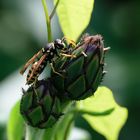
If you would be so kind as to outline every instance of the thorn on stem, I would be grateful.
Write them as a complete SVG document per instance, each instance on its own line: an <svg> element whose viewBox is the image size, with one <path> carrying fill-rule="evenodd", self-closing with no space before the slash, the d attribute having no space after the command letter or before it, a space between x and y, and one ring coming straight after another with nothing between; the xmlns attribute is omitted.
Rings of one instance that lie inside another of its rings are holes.
<svg viewBox="0 0 140 140"><path fill-rule="evenodd" d="M106 48L104 48L104 52L106 52L112 48L108 47Z"/></svg>

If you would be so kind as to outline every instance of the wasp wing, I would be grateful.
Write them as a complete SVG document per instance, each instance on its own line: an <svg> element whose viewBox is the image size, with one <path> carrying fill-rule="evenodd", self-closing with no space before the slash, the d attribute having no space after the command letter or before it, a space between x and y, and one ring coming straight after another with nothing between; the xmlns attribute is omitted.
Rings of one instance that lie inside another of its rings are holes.
<svg viewBox="0 0 140 140"><path fill-rule="evenodd" d="M45 53L40 59L38 62L34 63L32 69L33 67L32 72L30 75L30 77L29 77L27 82L31 80L31 79L37 71L40 66L45 59L46 59L47 55Z"/></svg>
<svg viewBox="0 0 140 140"><path fill-rule="evenodd" d="M21 73L23 75L26 70L29 66L30 64L34 63L36 58L41 54L42 54L42 50L41 50L36 54L29 60L28 61L20 71L20 75Z"/></svg>

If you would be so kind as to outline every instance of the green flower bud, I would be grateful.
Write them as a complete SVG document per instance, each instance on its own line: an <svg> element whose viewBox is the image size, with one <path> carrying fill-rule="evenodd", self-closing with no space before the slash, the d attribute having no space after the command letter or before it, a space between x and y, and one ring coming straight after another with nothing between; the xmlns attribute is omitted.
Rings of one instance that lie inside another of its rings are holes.
<svg viewBox="0 0 140 140"><path fill-rule="evenodd" d="M47 128L51 127L55 124L62 114L61 111L60 104L60 100L55 96L55 92L56 92L49 80L45 81L46 80L40 80L36 85L36 87L32 86L26 91L23 90L23 95L21 101L20 107L20 111L26 123L32 126L33 127L43 128Z"/></svg>
<svg viewBox="0 0 140 140"><path fill-rule="evenodd" d="M57 94L60 98L67 98L73 100L81 100L86 98L90 96L95 92L99 85L101 81L104 74L104 60L105 52L110 48L104 48L104 46L102 38L99 34L94 36L87 36L83 37L76 47L72 50L71 55L76 56L76 58L72 57L73 58L61 58L61 57L55 61L55 63L54 67L56 71L61 73L65 76L60 76L54 73L52 73L52 77L53 84L58 91Z"/></svg>

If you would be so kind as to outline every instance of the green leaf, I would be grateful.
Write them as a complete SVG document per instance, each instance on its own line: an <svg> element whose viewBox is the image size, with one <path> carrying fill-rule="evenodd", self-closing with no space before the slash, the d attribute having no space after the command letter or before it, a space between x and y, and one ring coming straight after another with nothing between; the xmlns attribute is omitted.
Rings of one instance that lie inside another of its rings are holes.
<svg viewBox="0 0 140 140"><path fill-rule="evenodd" d="M80 35L88 25L89 24L92 12L94 3L94 0L60 0L57 8L57 12L59 19L60 25L65 36L76 41ZM58 0L54 0L56 1Z"/></svg>
<svg viewBox="0 0 140 140"><path fill-rule="evenodd" d="M20 114L20 108L19 110L20 106L20 102L17 102L15 106L12 108L9 119L7 127L7 130L8 140L22 140L24 135L24 122L22 116Z"/></svg>
<svg viewBox="0 0 140 140"><path fill-rule="evenodd" d="M91 127L99 133L103 135L107 140L117 140L121 129L125 123L127 119L128 113L127 109L118 105L115 101L112 94L112 91L105 87L99 87L98 89L93 96L77 103L77 107L81 110L84 110L88 112L104 112L105 110L109 110L112 108L114 108L111 113L99 116L97 115L88 114L84 114L83 117L89 124Z"/></svg>

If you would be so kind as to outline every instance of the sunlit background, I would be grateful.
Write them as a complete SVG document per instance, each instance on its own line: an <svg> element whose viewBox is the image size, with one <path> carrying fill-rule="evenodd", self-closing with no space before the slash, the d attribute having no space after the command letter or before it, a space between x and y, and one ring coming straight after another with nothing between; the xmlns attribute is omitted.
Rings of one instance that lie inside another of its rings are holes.
<svg viewBox="0 0 140 140"><path fill-rule="evenodd" d="M136 140L140 139L140 72L140 11L140 0L96 0L94 9L90 24L85 32L89 32L91 34L102 34L104 38L106 46L110 46L111 50L106 57L107 64L106 69L108 72L104 79L103 85L107 86L113 90L115 98L119 104L128 108L129 112L129 117L125 125L120 134L119 140ZM15 103L22 96L21 87L27 88L24 86L25 78L19 74L19 70L24 63L29 58L41 48L47 41L46 25L45 23L44 12L41 4L41 0L0 0L0 140L6 140L6 126L10 110ZM98 140L105 140L102 136L93 131L90 127L81 117L76 120L76 128L84 128L91 134L91 139ZM56 14L52 22L53 31L53 35L54 39L63 37L58 21ZM76 140L82 140L75 137L73 139L74 132L79 132L79 129L74 128L73 135L71 135L71 139ZM52 1L48 0L50 9L52 8Z"/></svg>

